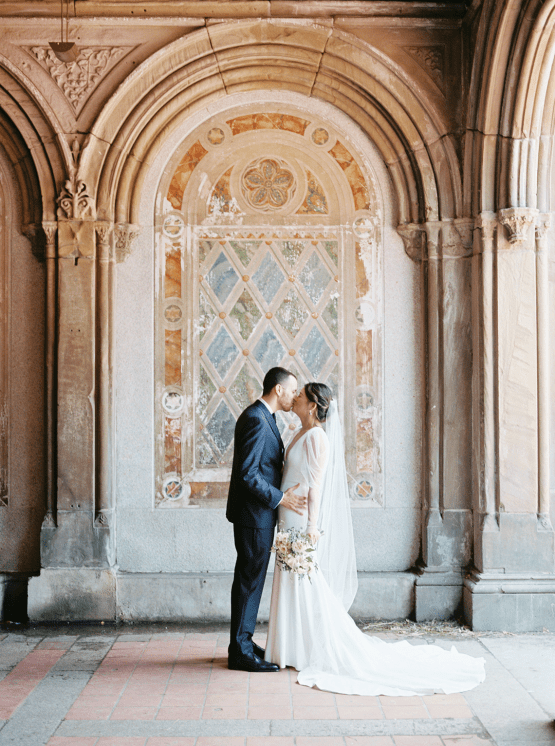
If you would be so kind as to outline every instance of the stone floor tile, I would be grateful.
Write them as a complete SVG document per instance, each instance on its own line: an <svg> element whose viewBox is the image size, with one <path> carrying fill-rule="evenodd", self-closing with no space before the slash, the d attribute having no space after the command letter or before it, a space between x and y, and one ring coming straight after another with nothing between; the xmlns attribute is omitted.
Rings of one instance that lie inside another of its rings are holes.
<svg viewBox="0 0 555 746"><path fill-rule="evenodd" d="M295 737L263 736L259 736L257 737L247 737L246 742L246 746L295 746Z"/></svg>
<svg viewBox="0 0 555 746"><path fill-rule="evenodd" d="M292 694L292 700L294 704L303 705L308 705L313 704L317 706L333 706L336 700L332 693L306 688L306 691L300 691L296 689L293 689Z"/></svg>
<svg viewBox="0 0 555 746"><path fill-rule="evenodd" d="M114 707L118 701L119 697L118 695L96 695L82 694L75 700L74 707Z"/></svg>
<svg viewBox="0 0 555 746"><path fill-rule="evenodd" d="M335 697L337 705L356 707L360 706L367 707L380 707L380 701L378 697L368 696L352 695L336 694Z"/></svg>
<svg viewBox="0 0 555 746"><path fill-rule="evenodd" d="M195 738L188 736L155 736L148 739L145 746L195 746Z"/></svg>
<svg viewBox="0 0 555 746"><path fill-rule="evenodd" d="M146 740L143 736L104 736L98 739L95 746L145 746Z"/></svg>
<svg viewBox="0 0 555 746"><path fill-rule="evenodd" d="M442 694L425 695L420 698L427 706L429 704L462 705L468 704L463 694L458 693L448 694L450 695Z"/></svg>
<svg viewBox="0 0 555 746"><path fill-rule="evenodd" d="M194 746L195 741L195 737L152 737L147 740L146 746Z"/></svg>
<svg viewBox="0 0 555 746"><path fill-rule="evenodd" d="M443 746L440 736L431 736L429 735L421 736L403 735L401 736L393 736L394 740L395 746Z"/></svg>
<svg viewBox="0 0 555 746"><path fill-rule="evenodd" d="M444 736L442 738L444 746L495 746L491 740L475 735L453 735L451 736Z"/></svg>
<svg viewBox="0 0 555 746"><path fill-rule="evenodd" d="M386 719L425 719L430 717L423 705L415 706L400 706L390 707L383 705L383 711Z"/></svg>
<svg viewBox="0 0 555 746"><path fill-rule="evenodd" d="M184 706L182 707L161 707L156 716L156 720L196 720L200 719L202 708L200 707L188 707Z"/></svg>
<svg viewBox="0 0 555 746"><path fill-rule="evenodd" d="M202 719L207 720L222 719L226 720L245 719L246 713L246 706L237 706L207 707L205 706L203 710Z"/></svg>
<svg viewBox="0 0 555 746"><path fill-rule="evenodd" d="M345 742L343 737L326 737L298 736L296 739L296 746L345 746Z"/></svg>
<svg viewBox="0 0 555 746"><path fill-rule="evenodd" d="M246 707L247 703L247 693L245 692L236 693L231 690L226 690L225 692L213 693L207 693L204 704L208 707L233 706L242 706Z"/></svg>
<svg viewBox="0 0 555 746"><path fill-rule="evenodd" d="M155 717L157 709L156 707L136 707L120 706L118 705L114 710L111 716L110 720L153 720Z"/></svg>
<svg viewBox="0 0 555 746"><path fill-rule="evenodd" d="M422 698L418 696L405 696L396 697L392 696L380 695L379 699L382 705L393 706L420 706L422 703Z"/></svg>
<svg viewBox="0 0 555 746"><path fill-rule="evenodd" d="M163 695L155 693L156 694L135 694L125 691L119 700L118 705L129 707L137 707L141 706L146 707L159 707Z"/></svg>
<svg viewBox="0 0 555 746"><path fill-rule="evenodd" d="M53 737L48 741L47 746L95 746L97 740L96 736L92 737Z"/></svg>
<svg viewBox="0 0 555 746"><path fill-rule="evenodd" d="M190 707L195 706L195 707L204 705L206 697L204 693L196 694L190 694L188 693L183 695L173 694L166 695L162 698L161 705L163 707L180 707L185 706ZM246 703L246 696L245 699L245 705Z"/></svg>
<svg viewBox="0 0 555 746"><path fill-rule="evenodd" d="M467 719L473 717L473 712L466 704L460 705L442 705L428 704L427 708L431 717L434 718L452 718Z"/></svg>
<svg viewBox="0 0 555 746"><path fill-rule="evenodd" d="M278 706L274 707L268 706L258 707L249 706L248 711L248 719L253 720L278 720L291 719L292 715L292 710L289 704L288 706Z"/></svg>
<svg viewBox="0 0 555 746"><path fill-rule="evenodd" d="M381 720L385 718L382 711L378 706L373 707L369 706L370 707L347 707L340 705L337 707L340 719L347 720Z"/></svg>
<svg viewBox="0 0 555 746"><path fill-rule="evenodd" d="M345 736L345 742L346 746L394 746L392 736Z"/></svg>
<svg viewBox="0 0 555 746"><path fill-rule="evenodd" d="M196 746L245 746L245 737L210 737L202 736L197 739Z"/></svg>
<svg viewBox="0 0 555 746"><path fill-rule="evenodd" d="M281 693L273 695L269 694L250 693L248 699L249 707L260 707L269 706L273 707L280 706L288 707L291 703L291 696L287 693Z"/></svg>
<svg viewBox="0 0 555 746"><path fill-rule="evenodd" d="M69 720L108 720L114 707L108 707L82 706L78 707L73 705L66 714L64 719Z"/></svg>
<svg viewBox="0 0 555 746"><path fill-rule="evenodd" d="M293 718L296 720L327 720L338 719L338 714L335 706L331 707L321 707L312 705L310 706L299 706L293 708Z"/></svg>

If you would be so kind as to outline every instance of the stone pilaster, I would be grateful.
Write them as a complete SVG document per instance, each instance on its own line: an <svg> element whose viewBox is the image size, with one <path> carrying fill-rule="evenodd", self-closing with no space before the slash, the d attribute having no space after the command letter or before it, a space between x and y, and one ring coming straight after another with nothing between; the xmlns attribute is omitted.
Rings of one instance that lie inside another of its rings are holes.
<svg viewBox="0 0 555 746"><path fill-rule="evenodd" d="M422 284L425 301L424 314L426 389L426 408L423 420L423 472L422 555L416 583L416 618L420 620L451 616L462 601L462 569L470 560L471 547L468 538L471 533L472 515L470 502L471 420L470 398L471 380L471 318L469 296L472 244L472 220L429 222L421 226L407 225L399 228L408 256L422 263Z"/></svg>
<svg viewBox="0 0 555 746"><path fill-rule="evenodd" d="M549 347L547 302L546 217L539 218L537 209L509 208L498 213L480 216L475 244L474 273L474 400L476 408L474 419L474 463L475 512L482 520L476 522L474 564L476 569L465 580L465 614L475 629L503 629L521 631L555 627L552 609L555 602L554 545L551 524L541 519L548 506L549 466L547 456L549 439L548 422Z"/></svg>

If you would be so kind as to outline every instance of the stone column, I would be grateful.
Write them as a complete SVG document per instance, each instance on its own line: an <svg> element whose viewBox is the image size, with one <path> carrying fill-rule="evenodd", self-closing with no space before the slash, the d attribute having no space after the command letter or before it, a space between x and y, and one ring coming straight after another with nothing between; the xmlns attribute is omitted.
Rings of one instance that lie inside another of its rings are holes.
<svg viewBox="0 0 555 746"><path fill-rule="evenodd" d="M474 569L465 581L465 614L473 628L521 631L555 627L555 578L553 529L541 516L548 504L548 391L549 371L545 221L539 221L536 233L537 210L528 208L507 208L496 215L486 214L479 217L476 242L474 300L474 383L475 397L474 438L481 443L474 453L475 514L482 519L476 523Z"/></svg>
<svg viewBox="0 0 555 746"><path fill-rule="evenodd" d="M40 578L34 579L30 585L29 614L32 619L113 619L115 615L115 585L112 567L114 560L112 531L106 527L112 507L111 486L110 439L112 435L110 389L111 385L110 354L111 253L108 242L111 224L96 223L94 202L88 193L86 184L73 176L65 185L58 200L57 318L57 411L56 415L57 487L55 520L43 526L41 538L42 569Z"/></svg>
<svg viewBox="0 0 555 746"><path fill-rule="evenodd" d="M56 483L56 358L56 308L57 304L56 281L56 264L57 258L55 241L57 229L57 222L43 222L43 228L46 238L45 256L46 268L46 342L45 346L46 370L46 493L46 511L43 523L43 528L56 528L56 523L57 498Z"/></svg>
<svg viewBox="0 0 555 746"><path fill-rule="evenodd" d="M464 220L429 222L421 226L402 226L399 230L409 256L422 262L422 281L424 304L426 407L423 418L423 494L422 555L416 582L416 620L451 617L462 601L463 568L470 560L471 538L470 471L471 424L470 391L471 387L470 286L470 266L472 222Z"/></svg>

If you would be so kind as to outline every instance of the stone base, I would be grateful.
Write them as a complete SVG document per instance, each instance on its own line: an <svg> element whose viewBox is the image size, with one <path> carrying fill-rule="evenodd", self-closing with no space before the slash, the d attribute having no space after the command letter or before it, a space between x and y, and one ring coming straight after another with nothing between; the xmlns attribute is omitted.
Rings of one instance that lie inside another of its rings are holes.
<svg viewBox="0 0 555 746"><path fill-rule="evenodd" d="M415 621L420 622L434 620L444 620L451 619L456 616L462 604L463 588L462 574L453 572L429 572L425 570L416 577L415 588Z"/></svg>
<svg viewBox="0 0 555 746"><path fill-rule="evenodd" d="M528 577L512 575L490 575L476 573L465 580L463 595L465 620L473 630L482 631L538 632L546 629L555 633L555 576Z"/></svg>
<svg viewBox="0 0 555 746"><path fill-rule="evenodd" d="M109 570L75 569L44 569L40 576L32 579L29 588L29 616L32 621L80 621L84 620L136 622L143 621L199 621L228 622L232 573L226 573L115 573ZM359 590L350 614L359 619L404 619L412 613L414 606L414 573L359 573ZM259 613L260 622L268 619L272 582L272 575L268 573Z"/></svg>
<svg viewBox="0 0 555 746"><path fill-rule="evenodd" d="M27 596L29 575L25 573L13 573L9 574L0 574L0 622L7 623L23 624L28 621L27 608Z"/></svg>

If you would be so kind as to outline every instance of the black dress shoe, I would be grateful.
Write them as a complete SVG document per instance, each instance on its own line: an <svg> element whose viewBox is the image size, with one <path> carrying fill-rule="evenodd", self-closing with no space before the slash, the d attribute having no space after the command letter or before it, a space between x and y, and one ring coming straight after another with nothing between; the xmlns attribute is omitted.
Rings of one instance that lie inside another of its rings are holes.
<svg viewBox="0 0 555 746"><path fill-rule="evenodd" d="M265 651L265 650L258 645L253 641L252 643L253 647L253 653L264 661Z"/></svg>
<svg viewBox="0 0 555 746"><path fill-rule="evenodd" d="M230 657L228 660L228 668L231 670L238 670L252 672L275 672L279 671L279 666L270 662L263 660L254 654L251 656L244 656Z"/></svg>

